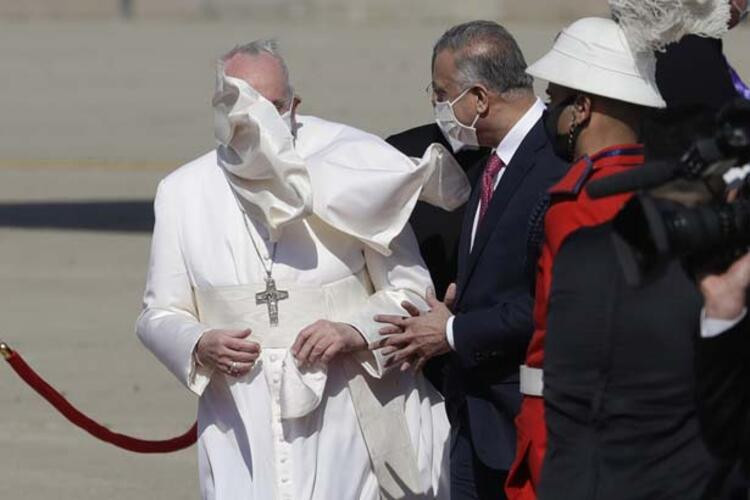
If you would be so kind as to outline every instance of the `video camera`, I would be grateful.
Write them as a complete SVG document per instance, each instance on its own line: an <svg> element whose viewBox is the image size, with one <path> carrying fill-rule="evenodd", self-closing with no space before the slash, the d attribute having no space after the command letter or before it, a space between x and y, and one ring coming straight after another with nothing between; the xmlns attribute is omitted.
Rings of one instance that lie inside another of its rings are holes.
<svg viewBox="0 0 750 500"><path fill-rule="evenodd" d="M649 163L640 168L592 182L587 190L592 199L632 191L637 193L626 205L613 222L615 247L627 281L632 285L638 285L645 276L672 258L681 258L691 274L723 271L750 247L750 176L745 176L731 202L727 200L727 186L722 177L729 169L747 164L750 160L750 100L737 99L724 107L716 117L716 124L712 135L696 138L678 161L665 161Z"/></svg>

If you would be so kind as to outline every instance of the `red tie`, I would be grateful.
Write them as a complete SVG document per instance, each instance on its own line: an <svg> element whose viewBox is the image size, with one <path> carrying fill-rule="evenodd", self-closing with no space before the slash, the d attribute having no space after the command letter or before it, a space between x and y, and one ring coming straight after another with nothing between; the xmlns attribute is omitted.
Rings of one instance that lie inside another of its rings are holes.
<svg viewBox="0 0 750 500"><path fill-rule="evenodd" d="M493 189L497 175L505 165L498 155L494 153L492 153L486 164L482 177L480 204L479 222L480 224L489 206L494 190Z"/></svg>

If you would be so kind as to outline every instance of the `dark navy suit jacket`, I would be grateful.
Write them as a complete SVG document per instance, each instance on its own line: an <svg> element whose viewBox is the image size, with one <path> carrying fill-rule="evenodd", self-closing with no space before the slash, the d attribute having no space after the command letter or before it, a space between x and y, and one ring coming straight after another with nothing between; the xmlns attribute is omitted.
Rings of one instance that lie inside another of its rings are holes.
<svg viewBox="0 0 750 500"><path fill-rule="evenodd" d="M450 355L444 390L452 425L469 434L478 458L487 466L502 470L508 470L514 458L516 440L513 420L520 407L518 375L533 329L532 314L536 264L529 255L528 244L531 214L545 196L547 189L557 182L569 166L555 155L544 131L543 123L540 119L528 133L515 153L495 191L485 216L477 230L473 247L470 253L470 241L475 213L479 202L481 183L477 183L466 208L459 245L458 260L458 291L453 328L455 351Z"/></svg>

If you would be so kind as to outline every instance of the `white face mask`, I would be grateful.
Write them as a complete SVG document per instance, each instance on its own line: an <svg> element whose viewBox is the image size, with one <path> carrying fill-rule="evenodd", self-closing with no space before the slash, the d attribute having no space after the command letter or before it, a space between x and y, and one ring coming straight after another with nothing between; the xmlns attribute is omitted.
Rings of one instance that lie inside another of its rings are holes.
<svg viewBox="0 0 750 500"><path fill-rule="evenodd" d="M479 112L475 117L471 125L462 124L457 118L453 109L454 104L467 94L470 89L469 87L452 101L441 101L435 102L434 109L435 121L449 142L454 153L466 148L478 148L479 146L475 125L479 118Z"/></svg>

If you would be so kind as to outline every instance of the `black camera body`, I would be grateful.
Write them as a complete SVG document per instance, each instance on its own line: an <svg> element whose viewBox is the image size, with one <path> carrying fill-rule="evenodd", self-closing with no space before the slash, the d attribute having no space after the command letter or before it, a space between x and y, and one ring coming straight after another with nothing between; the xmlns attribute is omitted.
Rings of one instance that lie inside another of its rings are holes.
<svg viewBox="0 0 750 500"><path fill-rule="evenodd" d="M638 285L643 278L666 261L675 258L681 258L691 274L722 271L750 248L750 176L746 176L737 189L733 190L732 201L727 201L727 187L722 177L730 168L747 164L750 160L750 101L739 99L729 104L718 113L713 135L696 139L677 162L662 162L647 164L635 170L600 180L591 184L588 193L595 198L623 192L636 191L635 195L613 221L615 246L628 283Z"/></svg>

